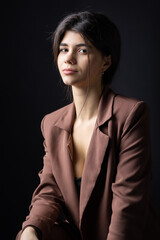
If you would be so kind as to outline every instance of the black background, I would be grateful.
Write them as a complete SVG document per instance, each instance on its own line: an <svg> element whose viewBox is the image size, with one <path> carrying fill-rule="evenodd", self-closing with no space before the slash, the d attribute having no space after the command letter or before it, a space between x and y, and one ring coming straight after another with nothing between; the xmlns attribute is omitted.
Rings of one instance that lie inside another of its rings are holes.
<svg viewBox="0 0 160 240"><path fill-rule="evenodd" d="M112 85L112 88L117 92L132 97L138 98L147 102L150 108L151 114L151 131L153 170L152 191L153 195L153 199L158 210L160 211L160 155L159 151L160 115L160 94L159 90L160 70L160 20L158 0L131 1L123 0L93 1L89 0L71 1L49 1L19 1L7 2L1 8L2 23L1 32L1 53L2 53L0 98L1 96L1 142L2 140L1 161L1 208L0 212L1 224L0 239L14 239L17 232L21 227L22 222L28 213L28 209L33 191L39 182L37 174L42 167L43 159L43 140L40 129L40 124L44 115L61 107L68 103L65 96L62 83L53 62L51 43L49 37L54 30L58 23L64 15L73 11L88 10L100 11L105 14L116 24L120 31L122 40L122 52L120 65ZM1 238L4 234L5 238Z"/></svg>

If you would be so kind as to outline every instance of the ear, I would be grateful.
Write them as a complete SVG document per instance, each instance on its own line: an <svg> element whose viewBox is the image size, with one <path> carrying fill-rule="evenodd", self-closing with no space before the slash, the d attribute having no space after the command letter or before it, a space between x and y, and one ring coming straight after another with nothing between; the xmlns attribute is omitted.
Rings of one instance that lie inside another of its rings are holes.
<svg viewBox="0 0 160 240"><path fill-rule="evenodd" d="M103 68L103 72L104 72L110 67L112 63L111 59L111 55L107 55L109 56L104 56L104 61Z"/></svg>

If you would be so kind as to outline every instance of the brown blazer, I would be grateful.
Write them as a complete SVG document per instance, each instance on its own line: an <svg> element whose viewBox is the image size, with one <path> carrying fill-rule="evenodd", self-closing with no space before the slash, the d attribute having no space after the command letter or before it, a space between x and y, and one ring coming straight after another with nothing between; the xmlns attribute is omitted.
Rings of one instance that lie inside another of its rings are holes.
<svg viewBox="0 0 160 240"><path fill-rule="evenodd" d="M40 229L44 240L49 240L49 232L53 230L53 225L59 214L61 207L63 206L68 216L68 220L77 226L80 230L82 239L87 240L144 240L160 239L159 227L156 214L153 209L150 194L151 172L150 131L150 121L149 110L145 102L115 94L110 88L107 88L100 99L97 119L85 161L81 185L81 190L79 200L74 181L73 168L72 163L73 161L70 149L70 143L71 139L70 134L75 114L75 108L73 103L45 116L42 122L42 132L45 140L44 143L46 153L44 157L44 165L43 170L39 172L40 179L40 183L34 193L30 209L30 213L23 224L23 228L28 225L32 225Z"/></svg>

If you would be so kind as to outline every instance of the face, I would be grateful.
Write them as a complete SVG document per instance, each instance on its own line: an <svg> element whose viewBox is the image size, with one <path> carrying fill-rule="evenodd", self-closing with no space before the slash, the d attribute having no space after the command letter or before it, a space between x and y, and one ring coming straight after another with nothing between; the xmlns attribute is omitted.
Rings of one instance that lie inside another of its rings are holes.
<svg viewBox="0 0 160 240"><path fill-rule="evenodd" d="M88 85L88 78L90 82L90 87L97 87L97 85L101 85L101 82L102 74L109 66L109 64L107 58L109 57L104 57L92 44L88 42L86 43L83 38L80 34L73 31L67 31L64 36L60 44L59 49L59 54L57 59L57 63L59 71L64 83L68 85L79 87L87 87Z"/></svg>

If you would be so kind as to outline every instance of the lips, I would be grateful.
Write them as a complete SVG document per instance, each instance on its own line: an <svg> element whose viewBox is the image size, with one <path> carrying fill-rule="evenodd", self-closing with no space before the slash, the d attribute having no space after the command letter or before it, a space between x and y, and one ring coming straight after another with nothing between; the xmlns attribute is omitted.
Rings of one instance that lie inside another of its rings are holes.
<svg viewBox="0 0 160 240"><path fill-rule="evenodd" d="M69 68L65 69L63 69L64 74L69 75L75 74L77 71L73 69Z"/></svg>

